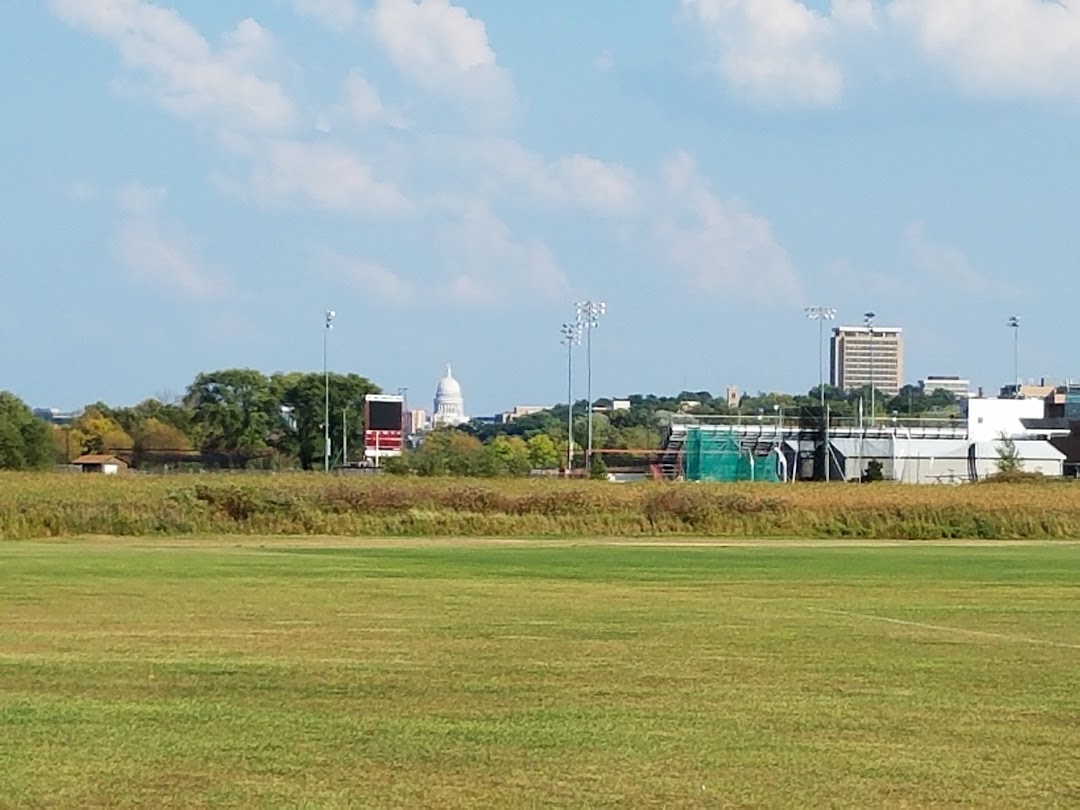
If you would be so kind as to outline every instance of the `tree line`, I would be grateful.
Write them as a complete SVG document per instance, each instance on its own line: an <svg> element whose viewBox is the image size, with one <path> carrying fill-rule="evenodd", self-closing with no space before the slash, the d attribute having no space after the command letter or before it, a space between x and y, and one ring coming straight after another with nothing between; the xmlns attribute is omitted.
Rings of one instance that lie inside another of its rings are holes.
<svg viewBox="0 0 1080 810"><path fill-rule="evenodd" d="M181 397L167 403L153 398L125 408L98 402L87 405L69 425L46 424L13 394L0 392L0 468L29 469L69 463L83 454L115 454L138 468L207 469L311 469L322 466L326 387L322 373L291 372L266 375L253 369L228 369L198 374ZM535 471L564 469L570 441L580 466L588 428L588 402L574 402L574 420L568 427L565 404L503 424L475 421L456 428L435 430L386 466L389 472L420 475L519 476ZM821 393L816 387L803 395L772 393L742 396L736 406L707 391L684 391L672 397L638 393L627 398L629 407L614 411L611 399L597 399L593 416L594 474L602 474L606 465L641 464L662 443L664 432L676 414L772 417L782 410L792 418L819 407ZM359 458L363 440L362 407L367 394L380 393L380 388L363 375L330 373L329 381L329 430L335 466L345 461L341 454L345 444L357 449L349 458ZM960 413L954 396L943 389L929 393L907 385L893 398L876 391L874 402L879 416L956 416ZM870 390L844 391L826 386L825 399L833 416L853 417L861 405L868 414Z"/></svg>
<svg viewBox="0 0 1080 810"><path fill-rule="evenodd" d="M115 407L101 401L87 405L69 425L50 425L35 417L25 404L9 392L0 394L0 467L22 469L69 463L85 454L114 454L137 467L177 467L243 469L312 468L322 461L325 399L329 389L329 431L332 445L340 453L345 441L362 443L362 407L367 394L381 392L369 379L355 374L328 374L328 390L321 373L292 372L267 375L253 369L230 369L198 374L183 396L170 403L151 398L131 407Z"/></svg>

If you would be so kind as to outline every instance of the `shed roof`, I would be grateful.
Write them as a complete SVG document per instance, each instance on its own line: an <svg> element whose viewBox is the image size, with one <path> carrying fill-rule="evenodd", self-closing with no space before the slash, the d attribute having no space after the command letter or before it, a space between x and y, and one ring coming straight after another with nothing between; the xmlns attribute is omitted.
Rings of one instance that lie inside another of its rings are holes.
<svg viewBox="0 0 1080 810"><path fill-rule="evenodd" d="M86 454L76 459L71 463L77 465L101 465L111 463L116 463L126 465L125 461L114 455L106 454Z"/></svg>

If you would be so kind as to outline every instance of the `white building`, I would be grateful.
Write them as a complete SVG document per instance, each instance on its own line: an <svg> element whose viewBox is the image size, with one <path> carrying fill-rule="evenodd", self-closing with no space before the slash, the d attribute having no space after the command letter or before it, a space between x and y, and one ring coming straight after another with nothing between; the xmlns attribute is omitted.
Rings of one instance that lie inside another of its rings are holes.
<svg viewBox="0 0 1080 810"><path fill-rule="evenodd" d="M503 423L509 423L523 417L533 415L550 409L550 406L515 405L513 409L502 413L499 420Z"/></svg>
<svg viewBox="0 0 1080 810"><path fill-rule="evenodd" d="M465 412L464 401L460 384L452 375L451 365L447 364L446 375L439 381L434 400L434 408L431 420L432 427L452 427L467 423L469 419Z"/></svg>
<svg viewBox="0 0 1080 810"><path fill-rule="evenodd" d="M1045 415L1045 401L1041 399L990 399L972 398L966 402L968 430L968 440L972 442L991 442L998 441L1002 435L1012 438L1032 438L1029 431L1024 425L1022 419L1042 419Z"/></svg>
<svg viewBox="0 0 1080 810"><path fill-rule="evenodd" d="M428 415L426 411L422 409L412 409L407 412L406 423L409 435L414 435L422 432L428 427Z"/></svg>
<svg viewBox="0 0 1080 810"><path fill-rule="evenodd" d="M943 389L954 395L958 401L972 397L971 381L968 379L957 376L930 375L919 381L920 389L929 396L939 389Z"/></svg>

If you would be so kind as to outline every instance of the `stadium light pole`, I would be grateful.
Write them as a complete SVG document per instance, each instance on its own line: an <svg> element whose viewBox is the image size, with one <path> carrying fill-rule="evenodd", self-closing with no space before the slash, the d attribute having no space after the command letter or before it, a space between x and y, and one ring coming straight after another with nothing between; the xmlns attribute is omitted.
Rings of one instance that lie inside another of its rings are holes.
<svg viewBox="0 0 1080 810"><path fill-rule="evenodd" d="M868 329L869 333L869 371L871 394L871 425L876 425L876 401L874 367L874 339L873 319L877 316L873 311L869 311L864 314L864 323Z"/></svg>
<svg viewBox="0 0 1080 810"><path fill-rule="evenodd" d="M823 329L825 320L834 320L836 316L836 308L821 306L805 307L806 318L818 321L819 341L819 389L821 416L824 426L824 456L825 480L830 481L830 459L828 429L828 418L826 412L824 381L824 336Z"/></svg>
<svg viewBox="0 0 1080 810"><path fill-rule="evenodd" d="M324 391L324 471L328 473L330 468L329 399L328 365L327 361L328 351L328 336L333 327L333 320L336 315L335 310L325 310L325 321L323 353Z"/></svg>
<svg viewBox="0 0 1080 810"><path fill-rule="evenodd" d="M566 471L568 476L572 473L573 465L573 446L574 442L573 433L573 366L572 359L574 345L580 345L581 339L581 326L579 322L563 323L561 330L562 339L561 343L567 347L567 384L568 414L567 421L568 433L567 464Z"/></svg>
<svg viewBox="0 0 1080 810"><path fill-rule="evenodd" d="M586 341L587 389L588 410L587 429L587 444L585 458L586 475L590 474L593 445L593 404L591 388L592 377L591 362L591 354L592 332L599 323L599 319L606 313L606 304L602 302L596 302L589 300L576 303L576 321L580 328L585 331Z"/></svg>
<svg viewBox="0 0 1080 810"><path fill-rule="evenodd" d="M1020 318L1016 315L1012 315L1007 322L1007 326L1013 330L1014 338L1014 377L1016 388L1015 395L1019 398L1021 385L1019 371L1019 361L1018 340L1020 325Z"/></svg>
<svg viewBox="0 0 1080 810"><path fill-rule="evenodd" d="M819 341L819 391L822 414L824 414L825 400L824 377L824 336L823 329L825 320L834 320L836 316L836 309L822 306L806 307L805 312L807 319L818 321Z"/></svg>

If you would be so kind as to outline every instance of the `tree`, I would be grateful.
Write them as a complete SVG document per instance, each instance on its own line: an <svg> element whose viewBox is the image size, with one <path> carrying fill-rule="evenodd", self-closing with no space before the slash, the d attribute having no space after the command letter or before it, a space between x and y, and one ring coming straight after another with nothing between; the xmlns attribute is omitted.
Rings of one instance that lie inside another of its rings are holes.
<svg viewBox="0 0 1080 810"><path fill-rule="evenodd" d="M260 372L250 369L230 369L199 374L188 390L183 404L192 411L192 423L200 431L202 450L217 456L223 465L245 467L251 458L267 451L271 430L281 423L280 409L273 395L269 379Z"/></svg>
<svg viewBox="0 0 1080 810"><path fill-rule="evenodd" d="M95 404L86 408L83 413L71 426L71 438L79 437L81 453L94 454L105 454L128 453L134 448L134 440L112 416L113 411L106 406Z"/></svg>
<svg viewBox="0 0 1080 810"><path fill-rule="evenodd" d="M529 438L526 443L529 462L533 469L548 470L557 468L565 454L561 454L554 440L548 434L538 433Z"/></svg>
<svg viewBox="0 0 1080 810"><path fill-rule="evenodd" d="M187 436L174 426L154 418L147 418L136 427L134 448L137 467L148 463L174 463L190 459L191 443Z"/></svg>
<svg viewBox="0 0 1080 810"><path fill-rule="evenodd" d="M417 450L410 455L411 466L419 476L478 476L484 471L484 447L480 440L459 430L450 428L435 430L426 435Z"/></svg>
<svg viewBox="0 0 1080 810"><path fill-rule="evenodd" d="M521 477L529 474L531 468L527 446L524 440L517 436L511 437L497 436L484 445L481 472L487 477Z"/></svg>
<svg viewBox="0 0 1080 810"><path fill-rule="evenodd" d="M33 415L31 409L16 396L8 392L0 392L0 468L20 470L45 468L51 464L54 456L54 447L48 424Z"/></svg>
<svg viewBox="0 0 1080 810"><path fill-rule="evenodd" d="M311 469L322 464L324 448L324 422L326 406L326 390L324 376L320 373L293 373L276 375L270 380L275 399L288 411L288 418L280 421L274 444L279 450L298 459L303 469ZM381 392L379 388L366 378L355 374L329 374L330 446L341 449L344 445L343 438L347 435L349 445L356 448L362 443L363 435L362 416L365 396Z"/></svg>
<svg viewBox="0 0 1080 810"><path fill-rule="evenodd" d="M998 473L1002 475L1009 475L1023 472L1023 459L1014 440L1002 431L995 449L998 457L996 464Z"/></svg>
<svg viewBox="0 0 1080 810"><path fill-rule="evenodd" d="M879 482L884 480L883 463L877 459L871 459L867 464L866 470L862 478L862 482L866 483Z"/></svg>
<svg viewBox="0 0 1080 810"><path fill-rule="evenodd" d="M608 470L605 460L598 454L594 454L590 460L589 478L597 480L607 480Z"/></svg>

